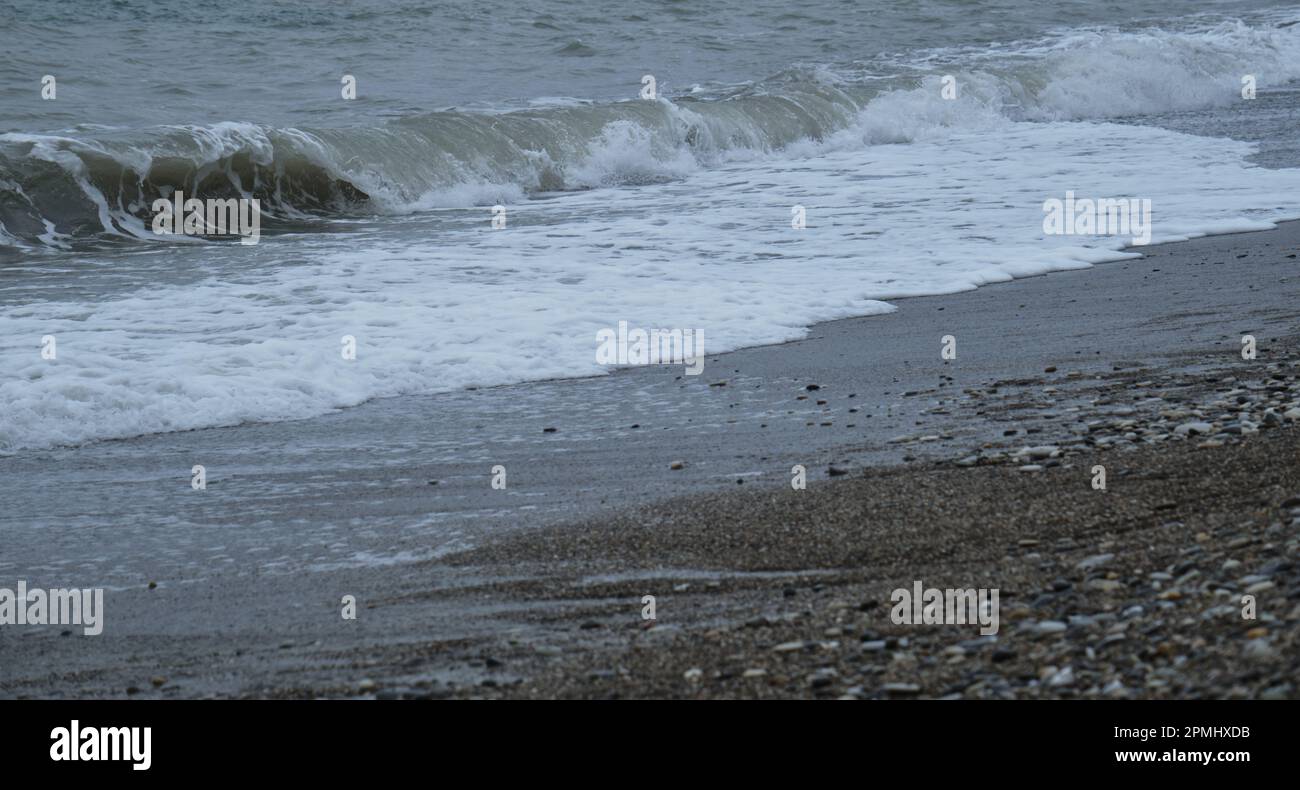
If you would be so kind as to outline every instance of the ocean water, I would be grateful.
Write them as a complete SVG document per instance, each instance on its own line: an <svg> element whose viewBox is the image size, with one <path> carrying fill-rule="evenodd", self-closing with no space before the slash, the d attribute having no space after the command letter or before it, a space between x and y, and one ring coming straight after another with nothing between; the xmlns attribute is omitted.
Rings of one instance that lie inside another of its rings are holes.
<svg viewBox="0 0 1300 790"><path fill-rule="evenodd" d="M310 417L378 398L608 372L597 360L596 332L619 325L701 331L709 353L798 338L816 321L890 311L897 297L942 293L1134 255L1127 236L1045 236L1043 201L1075 195L1152 201L1151 242L1267 227L1299 216L1300 8L1255 2L1045 4L1036 2L882 2L585 4L580 12L554 0L496 8L471 3L228 3L201 13L181 2L35 2L0 4L0 453L180 430ZM258 197L264 213L258 245L153 235L149 206L177 190L194 197ZM341 98L343 74L356 76L357 99ZM56 77L57 98L41 99L43 76ZM655 76L656 98L640 98L643 75ZM1242 76L1255 77L1257 98L1242 98ZM343 337L356 338L356 360L339 353ZM56 359L41 356L45 337L56 339ZM806 228L791 227L794 206L806 212ZM496 205L505 207L505 228L492 226ZM944 98L946 75L958 94Z"/></svg>

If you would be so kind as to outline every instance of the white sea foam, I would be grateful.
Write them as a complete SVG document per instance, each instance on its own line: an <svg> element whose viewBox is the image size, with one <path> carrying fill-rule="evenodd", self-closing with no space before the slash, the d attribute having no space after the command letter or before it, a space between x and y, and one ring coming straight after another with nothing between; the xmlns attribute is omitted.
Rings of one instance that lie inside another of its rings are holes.
<svg viewBox="0 0 1300 790"><path fill-rule="evenodd" d="M59 295L0 313L0 452L183 429L312 416L377 397L608 372L594 361L595 332L619 324L703 329L711 352L799 338L816 321L889 311L891 298L942 293L1124 257L1121 239L1042 235L1042 201L1063 196L1151 199L1154 242L1258 228L1299 216L1300 170L1267 170L1249 165L1250 144L1084 119L1221 106L1239 100L1240 74L1256 74L1261 91L1300 77L1300 25L1282 28L1223 23L1195 30L1075 31L994 51L937 52L908 86L876 93L856 112L839 119L842 104L811 101L799 107L760 92L738 103L645 102L612 109L577 105L524 130L559 130L555 145L539 137L537 148L489 136L483 119L419 119L396 128L310 132L237 123L171 128L148 149L49 135L9 134L0 138L66 170L108 233L147 236L140 221L89 183L85 162L114 158L139 174L169 156L240 181L229 161L236 154L273 170L302 160L369 193L376 211L409 216L378 231L265 239L256 248L168 247L177 268L214 274L107 296ZM488 162L435 148L446 128L473 121L498 158ZM804 124L804 111L829 120L815 140L782 138ZM810 81L833 90L863 81L820 67ZM481 205L508 204L509 227L492 231ZM938 85L949 63L958 79L959 99L943 100ZM338 351L344 334L358 339L358 359L347 362ZM40 338L57 337L58 359L41 359ZM54 247L69 241L46 219L43 238ZM807 208L807 229L789 227L793 205ZM533 201L525 195L557 189L589 190ZM788 111L796 123L767 122Z"/></svg>
<svg viewBox="0 0 1300 790"><path fill-rule="evenodd" d="M420 233L418 223L362 238L267 239L252 249L183 248L177 251L176 266L199 266L213 256L239 254L241 276L143 288L112 299L86 302L74 293L0 314L0 448L11 450L172 430L312 416L377 397L608 372L594 361L595 332L624 320L635 326L700 327L709 336L710 352L798 338L816 321L889 311L891 298L950 292L1126 256L1117 238L1043 237L1041 203L1070 189L1080 195L1150 198L1154 206L1154 242L1263 226L1299 215L1300 170L1265 170L1247 163L1252 145L1130 125L1005 122L995 132L958 130L907 145L829 146L806 156L766 157L697 171L677 182L583 192L513 206L510 227L493 231L481 209L459 230ZM42 360L38 348L44 334L58 338L58 360ZM790 207L807 207L807 229L790 228ZM357 360L342 359L340 337L357 338Z"/></svg>

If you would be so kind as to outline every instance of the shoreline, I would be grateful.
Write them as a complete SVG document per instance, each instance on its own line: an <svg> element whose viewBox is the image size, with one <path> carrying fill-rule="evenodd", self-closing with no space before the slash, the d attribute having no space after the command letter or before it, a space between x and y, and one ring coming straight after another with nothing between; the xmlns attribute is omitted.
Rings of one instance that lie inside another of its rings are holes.
<svg viewBox="0 0 1300 790"><path fill-rule="evenodd" d="M467 697L886 698L1295 698L1300 659L1300 463L1300 431L1287 429L1203 450L1193 442L1135 451L1121 460L1115 451L1080 456L1081 464L1026 475L1010 464L984 467L886 467L822 486L814 498L790 492L685 498L610 522L525 536L458 558L465 563L513 566L544 551L572 558L563 571L550 568L548 584L509 582L495 588L497 595L549 599L550 607L535 606L535 619L560 632L543 641L499 641L482 653L484 673L476 687L388 685L389 695L415 697L438 692ZM999 632L981 636L981 626L894 624L891 592L915 586L1000 590ZM1088 470L1095 461L1119 474L1106 492L1090 489ZM657 619L650 624L640 617L642 594L656 595ZM639 579L612 572L657 563L668 567ZM1256 598L1254 618L1243 618L1243 594ZM681 573L702 564L714 566L711 574ZM1206 466L1225 471L1206 479Z"/></svg>
<svg viewBox="0 0 1300 790"><path fill-rule="evenodd" d="M1189 421L1228 424L1206 411L1220 378L1237 374L1271 396L1267 376L1282 376L1283 394L1295 400L1300 224L1143 248L1143 257L1003 283L946 297L899 299L895 313L817 324L804 340L713 355L698 382L678 382L668 370L623 369L608 376L364 406L301 424L231 428L121 442L40 459L0 460L12 490L71 465L51 479L74 480L83 498L104 490L101 521L121 525L125 535L99 535L45 523L44 537L90 563L113 543L139 539L107 563L116 589L105 634L94 641L60 638L55 628L0 635L13 660L0 676L0 696L944 696L936 685L883 690L930 671L937 684L956 653L936 635L900 636L857 610L881 585L864 571L877 560L862 545L898 546L880 575L902 585L985 586L943 577L945 558L967 550L974 535L993 542L996 552L969 551L968 563L1010 568L1004 607L1028 605L1034 622L1057 622L1034 611L1028 592L1064 580L1062 605L1100 618L1112 586L998 543L994 526L974 520L966 504L988 514L1042 515L1041 502L1067 501L1081 520L1051 524L1050 536L1076 547L1054 552L1078 562L1069 552L1121 557L1099 580L1118 583L1144 605L1144 618L1185 573L1136 566L1130 535L1161 536L1151 546L1189 548L1241 563L1242 573L1209 581L1237 585L1274 563L1265 636L1246 637L1216 622L1211 647L1261 653L1245 663L1258 677L1220 687L1212 683L1188 686L1195 695L1293 696L1276 669L1295 672L1295 525L1281 503L1300 493L1300 480L1268 461L1296 457L1296 433L1281 408L1278 425L1146 445L1144 429L1171 434ZM1066 619L1059 642L1044 639L1005 659L988 650L988 694L1087 693L1086 677L1103 693L1112 681L1071 659L1072 683L1060 681L1065 659L1050 650L1039 657L1034 645L1074 645L1071 611L1044 603L1048 614ZM1097 539L1098 503L1087 499L1084 467L1093 454L1135 458L1128 475L1113 476L1108 503L1132 519L1131 530ZM966 491L928 524L916 519L862 531L880 511L878 485L889 491L886 512L915 512L917 489ZM183 475L194 456L229 458L238 474L214 474L212 496L196 504ZM288 557L302 526L376 562ZM1232 524L1198 524L1179 502L1205 487L1224 494L1217 518L1252 522L1236 534ZM163 523L137 519L143 509L206 527L179 556ZM16 531L44 502L16 494L5 529ZM650 585L662 597L653 629L640 630L640 596ZM3 572L21 570L51 545L19 544ZM412 439L410 425L430 413L444 415L431 437ZM510 491L494 492L487 469L499 461L511 470ZM1247 366L1238 353L1241 334L1258 336L1259 359ZM357 594L361 613L356 621L340 621L340 594ZM872 655L911 654L862 676L869 641ZM798 462L808 468L809 490L793 493L789 469ZM1179 481L1165 491L1120 493L1131 482ZM941 360L940 337L953 333L959 342L956 360ZM1211 651L1200 678L1222 671L1228 653ZM1268 504L1230 493L1254 478ZM27 574L31 585L58 586L58 569ZM1039 686L1008 681L1055 666ZM1086 635L1120 625L1119 619L1077 626ZM1162 418L1154 392L1187 418ZM228 571L212 572L214 546L231 560ZM1072 434L1071 425L1108 421L1103 429ZM801 643L768 663L774 644ZM1161 688L1122 682L1130 696ZM1199 466L1226 470L1222 485ZM1179 647L1180 630L1156 631ZM1241 538L1275 537L1229 550ZM983 663L984 647L961 649ZM1020 640L1007 617L1005 640Z"/></svg>

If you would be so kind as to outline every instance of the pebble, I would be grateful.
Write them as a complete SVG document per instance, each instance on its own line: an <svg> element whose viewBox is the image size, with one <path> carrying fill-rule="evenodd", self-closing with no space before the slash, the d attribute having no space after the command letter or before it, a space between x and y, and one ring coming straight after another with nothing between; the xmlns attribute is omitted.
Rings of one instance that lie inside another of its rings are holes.
<svg viewBox="0 0 1300 790"><path fill-rule="evenodd" d="M911 683L886 683L881 688L887 695L896 697L905 696L914 696L920 693L921 690L919 685Z"/></svg>
<svg viewBox="0 0 1300 790"><path fill-rule="evenodd" d="M1290 683L1284 683L1282 684L1270 687L1261 692L1259 698L1265 700L1278 700L1289 699L1293 688Z"/></svg>
<svg viewBox="0 0 1300 790"><path fill-rule="evenodd" d="M1020 455L1028 457L1032 459L1041 459L1048 458L1059 452L1059 447L1052 445L1046 445L1035 447L1028 447L1024 448L1020 451Z"/></svg>
<svg viewBox="0 0 1300 790"><path fill-rule="evenodd" d="M1272 659L1277 653L1265 638L1248 640L1243 652L1246 657L1253 660L1266 661Z"/></svg>
<svg viewBox="0 0 1300 790"><path fill-rule="evenodd" d="M1086 585L1091 589L1103 592L1114 592L1121 589L1125 586L1119 581L1106 579L1094 579Z"/></svg>
<svg viewBox="0 0 1300 790"><path fill-rule="evenodd" d="M1088 557L1076 564L1076 569L1085 571L1101 567L1109 563L1115 556L1110 553L1105 554L1101 554Z"/></svg>
<svg viewBox="0 0 1300 790"><path fill-rule="evenodd" d="M1070 665L1053 674L1048 680L1048 685L1054 687L1064 686L1073 684L1075 679L1073 669Z"/></svg>

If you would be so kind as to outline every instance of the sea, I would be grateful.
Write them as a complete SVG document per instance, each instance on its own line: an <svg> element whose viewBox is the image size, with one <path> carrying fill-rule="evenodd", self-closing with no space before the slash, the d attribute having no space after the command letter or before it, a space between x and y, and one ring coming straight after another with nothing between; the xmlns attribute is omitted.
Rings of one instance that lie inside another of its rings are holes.
<svg viewBox="0 0 1300 790"><path fill-rule="evenodd" d="M1262 228L1300 216L1299 7L1235 0L1045 3L1034 0L594 2L250 2L4 0L0 15L0 453L13 454L175 431L310 418L377 399L609 373L597 356L599 332L626 325L699 332L708 353L801 338L813 322L891 311L898 297L945 293L1134 255L1132 233L1046 233L1044 202L1067 197L1150 201L1150 242ZM182 192L186 197L259 200L258 243L153 232L154 202Z"/></svg>

